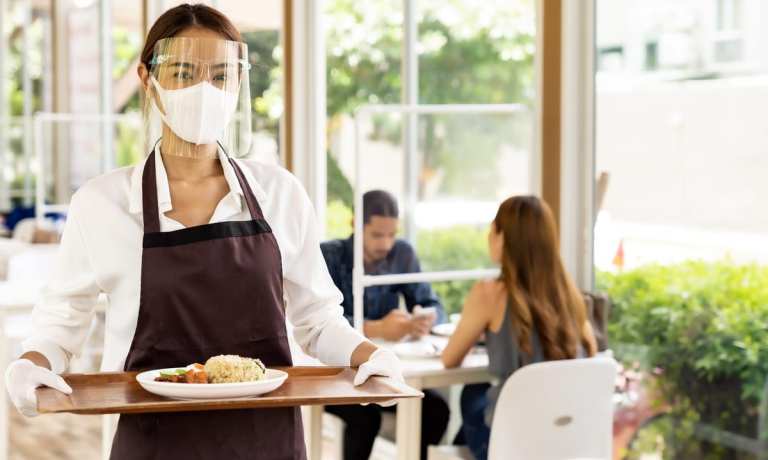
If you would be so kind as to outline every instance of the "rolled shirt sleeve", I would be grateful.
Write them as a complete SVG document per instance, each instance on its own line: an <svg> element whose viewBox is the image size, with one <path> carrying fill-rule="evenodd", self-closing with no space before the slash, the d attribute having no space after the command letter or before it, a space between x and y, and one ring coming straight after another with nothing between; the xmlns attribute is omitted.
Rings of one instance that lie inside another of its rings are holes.
<svg viewBox="0 0 768 460"><path fill-rule="evenodd" d="M343 297L332 281L321 251L317 230L318 226L312 206L304 190L300 189L300 196L296 198L300 203L296 211L300 216L300 243L294 259L287 264L284 276L284 287L287 304L286 310L288 318L294 328L294 337L301 348L308 354L328 365L339 366L349 366L353 351L366 339L351 326L345 316L341 305Z"/></svg>
<svg viewBox="0 0 768 460"><path fill-rule="evenodd" d="M34 331L21 345L24 352L38 351L47 358L54 372L60 373L67 369L70 356L79 354L87 338L100 291L97 280L81 230L78 220L79 209L83 204L76 193L72 200L61 242L50 278L42 292L41 298L35 306L32 316Z"/></svg>

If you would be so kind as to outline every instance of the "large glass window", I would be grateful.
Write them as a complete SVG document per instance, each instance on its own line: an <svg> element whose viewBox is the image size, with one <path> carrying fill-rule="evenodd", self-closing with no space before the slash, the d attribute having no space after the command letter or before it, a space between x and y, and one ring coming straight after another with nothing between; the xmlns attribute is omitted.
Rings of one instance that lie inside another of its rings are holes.
<svg viewBox="0 0 768 460"><path fill-rule="evenodd" d="M406 20L403 0L379 0L361 3L344 0L327 0L325 13L327 52L328 116L328 186L327 237L346 237L350 234L355 148L354 111L366 104L402 104L407 82L403 72L402 57L415 54L418 104L520 104L505 113L422 113L411 116L396 112L358 117L363 175L359 178L362 191L379 188L393 192L400 202L403 226L402 233L416 248L425 271L488 268L485 231L500 201L513 193L531 193L532 147L532 107L535 91L533 66L535 27L534 1L519 2L459 0L443 1L413 0L417 31L414 41L409 44L404 29ZM468 283L440 283L435 285L450 311L459 311ZM411 129L410 147L407 133Z"/></svg>
<svg viewBox="0 0 768 460"><path fill-rule="evenodd" d="M284 109L283 102L283 49L281 43L283 30L283 0L260 1L256 3L240 0L219 0L216 5L223 13L233 20L243 36L244 41L248 44L249 58L252 67L250 73L250 91L252 102L253 143L250 157L272 162L281 161L283 156L280 144L279 128Z"/></svg>
<svg viewBox="0 0 768 460"><path fill-rule="evenodd" d="M50 110L51 102L52 81L50 77L51 56L50 52L51 38L51 16L49 7L41 5L32 5L27 2L12 2L3 15L5 37L0 37L4 40L5 54L4 70L6 74L0 76L7 106L0 108L0 182L2 202L0 202L0 211L9 211L13 206L22 204L29 205L34 199L34 180L31 160L26 152L31 150L31 137L29 131L28 116L37 110Z"/></svg>
<svg viewBox="0 0 768 460"><path fill-rule="evenodd" d="M3 17L8 35L6 67L10 118L2 121L3 185L12 199L0 205L6 211L19 204L31 205L34 200L35 182L38 172L34 170L34 135L30 116L39 111L73 114L75 119L57 119L43 122L42 136L47 202L66 203L72 192L88 179L103 172L107 168L133 165L145 156L141 122L142 93L136 71L144 38L143 9L132 4L118 2L111 5L111 92L112 112L127 116L116 120L109 129L91 115L100 113L102 92L99 1L73 2L64 2L53 17L50 8L27 2L11 2L10 14ZM260 15L250 14L251 3L238 0L222 0L216 6L234 21L249 46L252 69L250 74L254 139L250 156L272 162L278 161L281 156L278 130L283 111L282 67L283 51L280 44L283 20L281 0L260 2ZM182 2L157 0L147 0L151 11L162 12ZM109 136L113 152L112 158L105 154L104 136Z"/></svg>
<svg viewBox="0 0 768 460"><path fill-rule="evenodd" d="M615 302L609 329L610 344L625 367L624 403L617 416L617 449L627 448L630 458L711 459L751 459L765 456L766 380L768 373L768 220L762 198L768 192L764 177L768 167L768 136L764 114L768 91L768 37L765 33L768 5L758 0L666 1L601 0L597 1L596 160L599 211L595 231L595 269L598 289L607 291Z"/></svg>

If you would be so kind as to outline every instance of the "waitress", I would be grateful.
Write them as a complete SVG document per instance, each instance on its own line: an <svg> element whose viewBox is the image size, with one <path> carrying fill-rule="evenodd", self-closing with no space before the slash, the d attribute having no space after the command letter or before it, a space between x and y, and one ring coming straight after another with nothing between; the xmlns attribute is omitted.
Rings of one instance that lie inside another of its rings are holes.
<svg viewBox="0 0 768 460"><path fill-rule="evenodd" d="M260 358L269 366L292 365L286 329L286 318L293 324L295 338L304 351L330 365L359 367L354 384L360 384L373 374L401 378L399 363L391 352L378 349L351 328L341 312L342 297L330 279L320 251L312 206L299 182L282 168L232 158L247 151L251 125L247 49L238 31L226 17L208 6L184 4L165 12L150 29L137 71L145 92L148 135L155 145L144 162L135 167L122 168L89 181L73 195L57 262L43 298L34 311L35 332L23 345L25 353L6 370L6 384L13 402L23 415L36 415L35 388L45 385L70 394L72 390L59 375L83 347L100 292L108 298L102 371L133 371L180 366L224 353ZM165 458L302 459L306 457L299 408L279 408L157 414L122 415L113 442L111 459Z"/></svg>

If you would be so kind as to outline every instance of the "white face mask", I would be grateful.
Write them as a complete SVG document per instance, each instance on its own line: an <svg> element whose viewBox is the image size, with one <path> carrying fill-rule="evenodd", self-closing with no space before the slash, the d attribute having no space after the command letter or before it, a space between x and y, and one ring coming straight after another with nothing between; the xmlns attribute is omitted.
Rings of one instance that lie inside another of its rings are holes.
<svg viewBox="0 0 768 460"><path fill-rule="evenodd" d="M165 112L158 110L162 119L176 135L188 142L195 144L211 144L217 142L229 123L236 109L238 100L238 94L222 90L205 81L183 89L169 90L162 88L153 75L152 81Z"/></svg>

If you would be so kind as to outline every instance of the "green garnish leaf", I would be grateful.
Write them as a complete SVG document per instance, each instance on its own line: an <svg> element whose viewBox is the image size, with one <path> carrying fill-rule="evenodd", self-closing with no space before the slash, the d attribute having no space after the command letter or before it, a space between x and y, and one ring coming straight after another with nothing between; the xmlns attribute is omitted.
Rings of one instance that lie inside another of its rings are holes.
<svg viewBox="0 0 768 460"><path fill-rule="evenodd" d="M186 373L186 369L174 369L176 370L165 371L161 371L160 374L162 376L171 376L182 375Z"/></svg>

